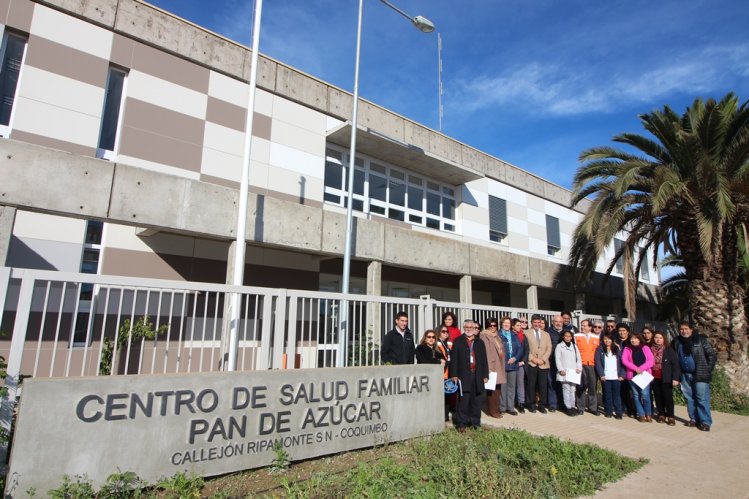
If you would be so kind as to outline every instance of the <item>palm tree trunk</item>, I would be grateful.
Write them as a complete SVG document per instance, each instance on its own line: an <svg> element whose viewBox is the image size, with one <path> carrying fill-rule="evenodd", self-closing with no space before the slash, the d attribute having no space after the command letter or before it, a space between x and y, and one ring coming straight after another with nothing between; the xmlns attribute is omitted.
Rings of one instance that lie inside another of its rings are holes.
<svg viewBox="0 0 749 499"><path fill-rule="evenodd" d="M692 279L689 292L689 300L696 329L709 337L718 355L718 361L725 368L734 392L749 395L749 358L747 350L749 339L747 335L747 320L744 307L746 295L745 291L738 282L727 283L719 265L713 265L704 270L704 279Z"/></svg>

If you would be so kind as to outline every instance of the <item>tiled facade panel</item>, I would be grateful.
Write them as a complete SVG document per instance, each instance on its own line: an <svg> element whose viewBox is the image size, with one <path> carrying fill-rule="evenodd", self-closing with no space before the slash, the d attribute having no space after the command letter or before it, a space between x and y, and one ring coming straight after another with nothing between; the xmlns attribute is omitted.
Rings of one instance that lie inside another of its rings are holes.
<svg viewBox="0 0 749 499"><path fill-rule="evenodd" d="M213 123L244 133L246 121L246 108L235 105L214 97L208 96L206 112L206 120ZM255 128L255 123L253 122L253 128ZM257 118L258 117L253 117L253 121Z"/></svg>
<svg viewBox="0 0 749 499"><path fill-rule="evenodd" d="M30 34L38 36L78 51L90 54L101 59L107 60L110 56L113 36L112 32L92 24L41 5L36 4L31 25Z"/></svg>
<svg viewBox="0 0 749 499"><path fill-rule="evenodd" d="M134 69L129 72L127 86L127 97L167 109L172 112L186 115L203 121L206 117L207 95L146 73Z"/></svg>
<svg viewBox="0 0 749 499"><path fill-rule="evenodd" d="M11 267L31 268L72 272L80 271L80 266L86 222L82 220L18 210L16 216L8 259L6 264Z"/></svg>
<svg viewBox="0 0 749 499"><path fill-rule="evenodd" d="M26 0L0 0L0 24L8 25L27 34L30 30L35 4Z"/></svg>
<svg viewBox="0 0 749 499"><path fill-rule="evenodd" d="M19 138L17 132L23 132L49 139L76 144L94 149L97 144L100 129L102 104L104 96L104 88L85 83L32 67L28 65L24 68L15 104L12 138ZM102 74L106 75L106 65Z"/></svg>
<svg viewBox="0 0 749 499"><path fill-rule="evenodd" d="M194 91L203 94L208 94L210 70L152 47L136 42L133 46L133 57L131 69L139 71Z"/></svg>
<svg viewBox="0 0 749 499"><path fill-rule="evenodd" d="M202 155L202 147L205 121L136 99L128 97L125 103L120 142L120 153L125 155L192 171L199 172Z"/></svg>
<svg viewBox="0 0 749 499"><path fill-rule="evenodd" d="M205 126L202 155L201 174L228 180L236 184L240 182L242 173L244 133L209 122L206 122Z"/></svg>

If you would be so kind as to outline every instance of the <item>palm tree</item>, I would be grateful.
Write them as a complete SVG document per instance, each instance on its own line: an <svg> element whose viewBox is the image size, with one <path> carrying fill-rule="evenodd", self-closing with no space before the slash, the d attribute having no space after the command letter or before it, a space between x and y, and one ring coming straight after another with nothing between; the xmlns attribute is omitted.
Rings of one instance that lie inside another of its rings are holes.
<svg viewBox="0 0 749 499"><path fill-rule="evenodd" d="M654 254L661 245L668 253L681 255L688 284L688 300L691 318L699 330L710 337L735 387L744 393L749 393L749 361L747 357L747 319L744 306L747 291L739 283L739 245L746 247L746 233L749 226L749 103L740 104L736 96L730 93L719 101L697 99L680 117L669 106L638 117L652 137L628 133L617 135L612 139L635 150L636 154L605 146L592 148L581 153L582 165L575 174L572 207L590 195L593 203L575 231L570 264L577 269L579 278L587 280L604 250L618 234L625 239L607 269L609 275L619 257L624 259L626 307L630 316L634 316L634 300L638 271L646 253Z"/></svg>

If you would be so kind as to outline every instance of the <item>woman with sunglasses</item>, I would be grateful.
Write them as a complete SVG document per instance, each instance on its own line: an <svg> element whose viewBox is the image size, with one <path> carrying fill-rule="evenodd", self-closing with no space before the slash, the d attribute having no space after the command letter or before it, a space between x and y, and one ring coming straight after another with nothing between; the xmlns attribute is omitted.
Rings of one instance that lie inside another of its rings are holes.
<svg viewBox="0 0 749 499"><path fill-rule="evenodd" d="M503 345L498 333L498 322L496 318L488 318L485 324L487 328L480 333L480 339L483 341L486 348L486 355L489 367L489 372L496 372L496 381L493 389L488 390L486 402L486 412L490 417L497 418L501 418L502 414L500 410L500 395L506 382L505 363L505 354Z"/></svg>
<svg viewBox="0 0 749 499"><path fill-rule="evenodd" d="M444 367L448 361L444 358L440 350L436 347L437 341L437 336L435 330L429 329L423 335L419 345L416 348L416 353L415 353L417 364L440 364Z"/></svg>

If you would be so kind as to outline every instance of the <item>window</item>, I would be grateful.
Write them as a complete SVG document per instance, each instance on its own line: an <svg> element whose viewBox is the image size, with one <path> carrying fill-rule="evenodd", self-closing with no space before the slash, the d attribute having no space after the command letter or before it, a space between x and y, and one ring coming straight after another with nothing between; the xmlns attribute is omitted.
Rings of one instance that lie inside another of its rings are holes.
<svg viewBox="0 0 749 499"><path fill-rule="evenodd" d="M80 273L98 274L103 230L103 223L99 221L88 221L87 223L80 268ZM89 283L84 283L80 286L78 313L77 313L75 330L72 342L73 346L85 346L93 299L95 294L94 285Z"/></svg>
<svg viewBox="0 0 749 499"><path fill-rule="evenodd" d="M122 70L110 66L107 80L107 84L102 115L101 127L98 145L97 157L110 160L114 159L118 144L122 110L124 100L126 79L126 73Z"/></svg>
<svg viewBox="0 0 749 499"><path fill-rule="evenodd" d="M489 195L489 237L491 241L500 242L508 235L507 222L507 211L506 200Z"/></svg>
<svg viewBox="0 0 749 499"><path fill-rule="evenodd" d="M550 215L546 215L547 248L547 253L553 256L557 256L561 248L561 241L560 234L559 219Z"/></svg>
<svg viewBox="0 0 749 499"><path fill-rule="evenodd" d="M623 256L620 256L617 260L615 265L615 269L617 273L623 274L624 270L624 263ZM614 239L614 246L615 254L619 252L624 246L624 241L618 239Z"/></svg>
<svg viewBox="0 0 749 499"><path fill-rule="evenodd" d="M642 263L640 269L640 279L643 280L648 281L649 279L649 267L647 255L648 254L644 253L642 255Z"/></svg>
<svg viewBox="0 0 749 499"><path fill-rule="evenodd" d="M0 67L0 136L6 137L9 135L16 93L24 56L27 39L25 37L8 32L5 32L2 39L2 44L0 48L0 59L3 63Z"/></svg>
<svg viewBox="0 0 749 499"><path fill-rule="evenodd" d="M405 171L377 161L357 156L354 175L353 206L354 210L416 225L451 232L455 231L456 204L454 187L429 181ZM343 151L329 146L326 151L324 201L330 204L347 207L348 155Z"/></svg>

